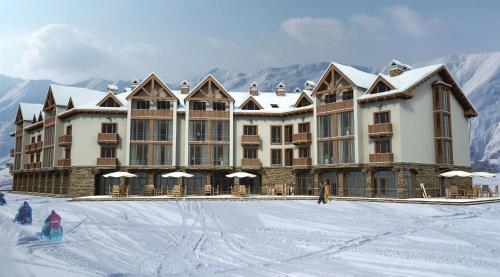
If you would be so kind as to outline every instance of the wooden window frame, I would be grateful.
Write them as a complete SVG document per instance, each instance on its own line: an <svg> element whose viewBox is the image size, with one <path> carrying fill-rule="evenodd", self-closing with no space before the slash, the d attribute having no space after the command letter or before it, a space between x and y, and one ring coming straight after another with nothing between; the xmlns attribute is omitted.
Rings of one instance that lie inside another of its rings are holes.
<svg viewBox="0 0 500 277"><path fill-rule="evenodd" d="M243 147L243 159L258 159L258 147L252 146L245 146L247 147ZM255 157L253 158L248 158L247 153L247 151L255 151Z"/></svg>
<svg viewBox="0 0 500 277"><path fill-rule="evenodd" d="M336 97L337 99L337 95L334 91L334 93L325 94L324 99L325 104L337 103L335 102L337 102ZM333 102L329 101L327 101L327 99L328 99L332 100L331 99L335 100Z"/></svg>
<svg viewBox="0 0 500 277"><path fill-rule="evenodd" d="M373 124L380 124L391 123L391 111L389 110L383 110L385 111L374 112L373 115ZM384 113L388 113L387 114L388 121L386 122L382 122L384 123L377 122L377 115L382 114Z"/></svg>
<svg viewBox="0 0 500 277"><path fill-rule="evenodd" d="M441 85L437 85L432 87L433 110L434 134L435 156L435 160L437 164L454 165L453 146L452 126L451 111L451 91L447 86L445 90L442 89L446 86ZM445 137L444 122L444 118L445 114L448 119L447 121L448 133L449 136ZM446 159L446 148L445 146L448 141L449 143L449 160ZM444 103L444 99L443 94L446 94L447 101L447 105L445 110ZM439 103L437 103L436 99L436 95L439 95ZM438 121L440 125L440 129L438 133L437 125ZM441 151L438 151L439 145L441 146Z"/></svg>
<svg viewBox="0 0 500 277"><path fill-rule="evenodd" d="M249 135L245 133L247 132L245 132L247 127L254 127L255 129L255 135L258 135L258 125L243 125L243 135Z"/></svg>
<svg viewBox="0 0 500 277"><path fill-rule="evenodd" d="M381 139L376 139L374 142L374 153L378 154L391 153L392 153L392 139L390 138L379 138ZM389 149L389 152L378 152L377 144L379 144L383 141L387 141Z"/></svg>
<svg viewBox="0 0 500 277"><path fill-rule="evenodd" d="M283 130L282 125L271 125L270 128L270 143L273 145L282 145L283 143ZM279 128L280 138L280 142L273 142L273 128Z"/></svg>
<svg viewBox="0 0 500 277"><path fill-rule="evenodd" d="M285 148L283 154L283 159L282 164L285 166L293 166L294 154L293 148ZM290 162L288 165L287 162L287 153L290 153Z"/></svg>
<svg viewBox="0 0 500 277"><path fill-rule="evenodd" d="M283 165L283 153L282 149L271 149L270 154L271 160L270 158L270 163L272 167L284 166ZM280 155L279 154L280 158L280 163L278 164L274 164L273 161L273 152L275 151L279 151Z"/></svg>
<svg viewBox="0 0 500 277"><path fill-rule="evenodd" d="M304 122L302 123L298 123L298 133L310 133L311 131L310 126L310 122ZM301 126L307 126L307 131L303 132L305 131L301 130L302 129Z"/></svg>
<svg viewBox="0 0 500 277"><path fill-rule="evenodd" d="M285 145L288 144L292 144L294 131L293 124L288 124L283 126L283 141ZM288 141L287 139L287 128L290 128L291 130L290 136Z"/></svg>
<svg viewBox="0 0 500 277"><path fill-rule="evenodd" d="M113 133L118 133L118 124L115 122L108 123L104 122L102 123L101 124L101 133L105 133L104 130L105 130L104 125L114 125L114 128L115 132Z"/></svg>

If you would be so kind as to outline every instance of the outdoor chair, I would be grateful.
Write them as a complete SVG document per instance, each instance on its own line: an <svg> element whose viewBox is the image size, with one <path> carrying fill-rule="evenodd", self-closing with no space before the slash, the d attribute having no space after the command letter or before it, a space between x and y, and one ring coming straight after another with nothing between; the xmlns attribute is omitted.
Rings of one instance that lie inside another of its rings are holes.
<svg viewBox="0 0 500 277"><path fill-rule="evenodd" d="M110 193L111 197L119 197L120 195L120 187L116 185L115 185L111 186L111 188Z"/></svg>
<svg viewBox="0 0 500 277"><path fill-rule="evenodd" d="M481 195L481 187L479 185L475 185L473 186L474 196L476 197L480 197Z"/></svg>
<svg viewBox="0 0 500 277"><path fill-rule="evenodd" d="M159 196L163 195L163 188L162 186L158 186L160 187L156 189L155 192L155 196Z"/></svg>
<svg viewBox="0 0 500 277"><path fill-rule="evenodd" d="M204 194L207 195L213 195L213 192L212 185L205 185L204 190Z"/></svg>
<svg viewBox="0 0 500 277"><path fill-rule="evenodd" d="M473 198L475 196L474 191L473 189L466 189L465 192L465 196L468 198Z"/></svg>
<svg viewBox="0 0 500 277"><path fill-rule="evenodd" d="M452 198L456 198L460 196L458 189L458 187L454 185L453 184L450 188L450 194Z"/></svg>
<svg viewBox="0 0 500 277"><path fill-rule="evenodd" d="M152 185L146 185L143 190L143 195L146 196L153 196L155 189L156 188Z"/></svg>
<svg viewBox="0 0 500 277"><path fill-rule="evenodd" d="M182 195L181 186L179 185L175 185L173 189L172 195L174 196L172 197L181 197Z"/></svg>
<svg viewBox="0 0 500 277"><path fill-rule="evenodd" d="M278 195L283 195L284 193L283 185L279 184L277 185L275 185L275 194Z"/></svg>
<svg viewBox="0 0 500 277"><path fill-rule="evenodd" d="M119 195L122 197L128 197L129 193L128 190L128 186L126 185L121 185L119 188Z"/></svg>
<svg viewBox="0 0 500 277"><path fill-rule="evenodd" d="M239 195L242 196L246 196L247 194L246 187L244 185L240 185L239 188Z"/></svg>
<svg viewBox="0 0 500 277"><path fill-rule="evenodd" d="M484 196L490 197L491 195L491 190L488 185L482 185L481 191L481 195Z"/></svg>

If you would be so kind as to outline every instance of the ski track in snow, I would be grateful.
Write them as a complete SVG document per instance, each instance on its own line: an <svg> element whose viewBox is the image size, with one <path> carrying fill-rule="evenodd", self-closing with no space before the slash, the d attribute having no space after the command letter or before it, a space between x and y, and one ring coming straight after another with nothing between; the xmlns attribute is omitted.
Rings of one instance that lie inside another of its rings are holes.
<svg viewBox="0 0 500 277"><path fill-rule="evenodd" d="M418 276L441 275L464 276L500 276L500 204L459 207L386 203L346 202L332 202L327 205L318 205L311 201L211 201L125 202L69 202L65 199L11 194L7 194L8 205L0 208L0 258L1 276L278 276L310 276L327 275L354 276L375 275ZM38 240L36 233L40 231L42 222L53 208L62 216L62 224L65 230L63 241L58 243ZM22 226L11 222L18 208L26 199L33 208L33 226Z"/></svg>

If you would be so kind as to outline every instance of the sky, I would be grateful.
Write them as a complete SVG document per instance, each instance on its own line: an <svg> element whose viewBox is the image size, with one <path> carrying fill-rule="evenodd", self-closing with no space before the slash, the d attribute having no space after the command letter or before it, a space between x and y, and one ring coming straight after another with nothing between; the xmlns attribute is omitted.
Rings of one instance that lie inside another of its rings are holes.
<svg viewBox="0 0 500 277"><path fill-rule="evenodd" d="M290 1L264 0L246 1L226 0L198 1L191 0L177 1L50 1L16 1L0 0L0 74L31 79L49 79L63 83L71 83L95 77L117 80L141 78L154 71L169 83L197 76L214 68L220 68L238 72L250 72L265 68L326 61L380 68L394 58L410 64L423 62L448 55L500 51L500 1L463 1L457 0L423 1Z"/></svg>

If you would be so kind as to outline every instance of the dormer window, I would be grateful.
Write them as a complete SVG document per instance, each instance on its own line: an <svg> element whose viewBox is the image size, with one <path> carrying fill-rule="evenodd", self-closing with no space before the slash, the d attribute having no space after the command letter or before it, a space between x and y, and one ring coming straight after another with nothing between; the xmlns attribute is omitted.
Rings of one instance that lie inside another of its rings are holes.
<svg viewBox="0 0 500 277"><path fill-rule="evenodd" d="M103 107L119 107L119 106L112 98L109 98L99 106Z"/></svg>
<svg viewBox="0 0 500 277"><path fill-rule="evenodd" d="M272 108L279 108L278 104L270 104Z"/></svg>
<svg viewBox="0 0 500 277"><path fill-rule="evenodd" d="M308 99L304 97L304 98L301 99L297 105L297 107L305 107L311 105L311 104Z"/></svg>
<svg viewBox="0 0 500 277"><path fill-rule="evenodd" d="M327 104L331 103L335 103L336 101L336 95L335 93L333 94L329 94L325 95L325 103Z"/></svg>
<svg viewBox="0 0 500 277"><path fill-rule="evenodd" d="M247 104L242 107L242 110L260 110L260 108L254 103L256 102L251 101L250 100Z"/></svg>

